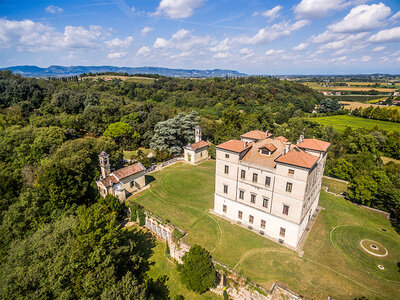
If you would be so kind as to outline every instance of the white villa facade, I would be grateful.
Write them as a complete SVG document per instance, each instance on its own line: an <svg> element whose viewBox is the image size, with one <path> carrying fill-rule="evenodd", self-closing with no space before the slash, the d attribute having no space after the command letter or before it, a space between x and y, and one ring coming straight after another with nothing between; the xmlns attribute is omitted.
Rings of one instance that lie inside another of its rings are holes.
<svg viewBox="0 0 400 300"><path fill-rule="evenodd" d="M214 211L218 214L247 226L280 242L293 247L297 246L303 236L307 224L317 208L327 153L330 143L314 139L305 139L301 136L297 144L293 146L285 137L275 137L267 132L257 131L251 131L241 136L241 140L231 140L216 146L216 171L214 205Z"/></svg>

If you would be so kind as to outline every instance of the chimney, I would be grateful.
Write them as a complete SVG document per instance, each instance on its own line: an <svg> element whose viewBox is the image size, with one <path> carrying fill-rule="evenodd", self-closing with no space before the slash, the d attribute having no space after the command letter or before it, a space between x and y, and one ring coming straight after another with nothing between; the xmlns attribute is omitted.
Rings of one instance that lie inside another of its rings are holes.
<svg viewBox="0 0 400 300"><path fill-rule="evenodd" d="M286 142L284 153L285 154L286 154L290 151L290 147L291 143L290 142Z"/></svg>
<svg viewBox="0 0 400 300"><path fill-rule="evenodd" d="M268 136L269 130L266 130L266 138L268 138Z"/></svg>

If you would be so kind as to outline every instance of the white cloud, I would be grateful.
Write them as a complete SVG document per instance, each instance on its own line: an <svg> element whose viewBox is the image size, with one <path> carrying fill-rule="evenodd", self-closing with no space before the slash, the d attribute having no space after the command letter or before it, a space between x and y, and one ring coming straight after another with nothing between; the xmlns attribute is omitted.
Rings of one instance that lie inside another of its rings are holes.
<svg viewBox="0 0 400 300"><path fill-rule="evenodd" d="M54 14L58 13L62 13L64 11L61 7L53 6L55 5L51 5L45 8L46 12Z"/></svg>
<svg viewBox="0 0 400 300"><path fill-rule="evenodd" d="M220 59L228 58L231 55L227 52L220 52L216 53L213 57L213 58Z"/></svg>
<svg viewBox="0 0 400 300"><path fill-rule="evenodd" d="M348 50L346 49L342 49L340 50L339 50L333 53L332 55L335 56L341 55L348 52Z"/></svg>
<svg viewBox="0 0 400 300"><path fill-rule="evenodd" d="M371 60L373 58L370 56L364 56L361 58L361 62L367 62Z"/></svg>
<svg viewBox="0 0 400 300"><path fill-rule="evenodd" d="M382 3L377 4L367 5L360 5L351 9L351 11L342 20L327 27L331 32L343 33L366 32L384 26L387 19L391 12L391 9Z"/></svg>
<svg viewBox="0 0 400 300"><path fill-rule="evenodd" d="M106 41L105 44L110 48L125 48L129 47L132 43L133 41L133 37L131 36L129 36L122 40L118 38L112 39L114 40Z"/></svg>
<svg viewBox="0 0 400 300"><path fill-rule="evenodd" d="M143 27L143 29L141 31L141 35L144 36L145 36L150 32L154 30L154 28L149 27L145 26L147 27Z"/></svg>
<svg viewBox="0 0 400 300"><path fill-rule="evenodd" d="M279 15L278 13L283 7L279 5L278 5L271 9L261 13L262 16L267 18L269 22L271 22L276 19Z"/></svg>
<svg viewBox="0 0 400 300"><path fill-rule="evenodd" d="M398 19L400 19L400 11L397 12L397 13L393 15L390 19L390 21L394 21Z"/></svg>
<svg viewBox="0 0 400 300"><path fill-rule="evenodd" d="M222 41L216 46L209 49L213 52L217 52L226 51L230 49L231 48L229 44L229 40L227 38Z"/></svg>
<svg viewBox="0 0 400 300"><path fill-rule="evenodd" d="M126 56L127 52L112 52L114 53L110 53L106 56L110 59L118 59L123 57Z"/></svg>
<svg viewBox="0 0 400 300"><path fill-rule="evenodd" d="M150 48L146 46L141 47L137 52L137 55L142 55L144 56L148 54L149 52L150 54Z"/></svg>
<svg viewBox="0 0 400 300"><path fill-rule="evenodd" d="M185 18L190 17L193 13L194 9L199 7L203 5L204 0L161 0L156 12L155 11L155 15L159 15L164 14L171 18Z"/></svg>
<svg viewBox="0 0 400 300"><path fill-rule="evenodd" d="M181 29L170 38L172 39L167 40L163 38L157 38L153 46L155 48L172 48L185 50L189 50L198 47L205 46L209 44L211 40L209 36L196 36L192 35L190 31L183 29Z"/></svg>
<svg viewBox="0 0 400 300"><path fill-rule="evenodd" d="M376 43L393 42L400 42L400 27L395 27L393 28L380 31L374 35L371 36L368 40L368 42Z"/></svg>
<svg viewBox="0 0 400 300"><path fill-rule="evenodd" d="M243 54L250 54L253 52L247 48L244 48L240 50L240 53Z"/></svg>
<svg viewBox="0 0 400 300"><path fill-rule="evenodd" d="M6 48L11 47L16 47L18 51L33 51L31 52L49 50L72 49L93 49L99 46L98 41L104 37L104 30L99 26L90 25L89 28L70 26L65 26L63 33L55 31L55 28L28 20L18 21L8 20L0 18L0 47Z"/></svg>
<svg viewBox="0 0 400 300"><path fill-rule="evenodd" d="M342 9L348 5L345 0L302 0L299 4L295 6L294 11L298 18L302 18L309 19L322 18L326 16L333 11Z"/></svg>
<svg viewBox="0 0 400 300"><path fill-rule="evenodd" d="M271 50L267 50L265 53L266 56L272 56L281 54L285 52L285 50L281 49L278 50L274 49L270 49Z"/></svg>
<svg viewBox="0 0 400 300"><path fill-rule="evenodd" d="M131 8L132 13L133 12L135 12L135 7L133 5Z"/></svg>
<svg viewBox="0 0 400 300"><path fill-rule="evenodd" d="M303 43L305 42L301 43L298 45L294 47L293 48L294 51L301 51L307 48L309 44L310 43Z"/></svg>
<svg viewBox="0 0 400 300"><path fill-rule="evenodd" d="M297 30L309 24L311 21L304 20L300 20L293 24L286 22L277 23L271 26L268 26L259 30L257 34L252 37L244 36L239 36L232 39L233 43L246 44L258 44L267 43L275 40L281 37L290 35L292 32Z"/></svg>
<svg viewBox="0 0 400 300"><path fill-rule="evenodd" d="M347 56L341 56L343 57L333 58L328 61L331 63L333 63L342 62L346 60L347 58Z"/></svg>
<svg viewBox="0 0 400 300"><path fill-rule="evenodd" d="M366 37L367 33L357 33L359 34L350 35L346 35L346 36L327 43L322 45L320 49L330 50L339 49L344 47L353 45L356 41L359 42L365 37Z"/></svg>
<svg viewBox="0 0 400 300"><path fill-rule="evenodd" d="M386 49L386 46L379 46L375 47L372 51L374 52L378 52L383 50Z"/></svg>

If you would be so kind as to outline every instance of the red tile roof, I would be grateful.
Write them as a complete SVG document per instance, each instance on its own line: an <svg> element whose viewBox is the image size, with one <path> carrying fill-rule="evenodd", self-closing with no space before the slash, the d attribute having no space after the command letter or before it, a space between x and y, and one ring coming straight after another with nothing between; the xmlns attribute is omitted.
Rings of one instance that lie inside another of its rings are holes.
<svg viewBox="0 0 400 300"><path fill-rule="evenodd" d="M105 187L110 187L114 184L120 183L119 182L119 180L112 174L111 174L104 179L101 179L101 181Z"/></svg>
<svg viewBox="0 0 400 300"><path fill-rule="evenodd" d="M193 150L197 150L201 148L210 146L210 142L206 141L202 141L204 140L200 141L196 143L191 144L189 145Z"/></svg>
<svg viewBox="0 0 400 300"><path fill-rule="evenodd" d="M277 147L270 143L268 144L266 144L266 145L259 148L260 149L266 149L270 151L270 152L274 152L277 148Z"/></svg>
<svg viewBox="0 0 400 300"><path fill-rule="evenodd" d="M240 136L242 138L247 138L259 140L268 138L267 137L266 133L267 132L258 130L255 130L248 132ZM268 137L272 135L271 133L268 133Z"/></svg>
<svg viewBox="0 0 400 300"><path fill-rule="evenodd" d="M301 148L315 150L324 152L327 151L330 145L330 143L316 139L302 139L304 140L300 143L296 145Z"/></svg>
<svg viewBox="0 0 400 300"><path fill-rule="evenodd" d="M120 180L127 177L135 174L145 170L145 167L140 163L135 163L137 164L130 165L113 172L114 175Z"/></svg>
<svg viewBox="0 0 400 300"><path fill-rule="evenodd" d="M243 141L233 139L216 146L216 148L218 148L231 151L234 152L239 152L239 153L250 147L251 147L252 144L251 143L247 143L247 146L246 148L245 145L246 143Z"/></svg>
<svg viewBox="0 0 400 300"><path fill-rule="evenodd" d="M281 136L277 136L279 137L275 137L275 140L279 140L284 144L288 141L285 137Z"/></svg>
<svg viewBox="0 0 400 300"><path fill-rule="evenodd" d="M288 153L277 158L275 161L278 162L292 165L306 168L310 168L318 161L318 157L304 152L293 151L289 151Z"/></svg>

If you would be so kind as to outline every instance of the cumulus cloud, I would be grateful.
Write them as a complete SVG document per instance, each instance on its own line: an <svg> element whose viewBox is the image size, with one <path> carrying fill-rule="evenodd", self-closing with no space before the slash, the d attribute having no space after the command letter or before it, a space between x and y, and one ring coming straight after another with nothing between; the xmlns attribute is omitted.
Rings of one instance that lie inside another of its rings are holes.
<svg viewBox="0 0 400 300"><path fill-rule="evenodd" d="M118 38L112 39L114 40L106 41L105 44L110 48L125 48L129 47L132 43L133 41L133 37L131 36L129 36L122 40Z"/></svg>
<svg viewBox="0 0 400 300"><path fill-rule="evenodd" d="M99 26L91 25L87 28L81 26L77 27L73 26L65 26L63 33L55 31L55 28L28 20L19 21L0 19L0 47L4 48L17 47L18 52L23 50L35 52L35 51L69 49L82 49L95 48L98 46L98 42L104 35L104 30Z"/></svg>
<svg viewBox="0 0 400 300"><path fill-rule="evenodd" d="M114 53L110 53L106 56L110 59L118 59L123 57L126 56L127 52L112 52Z"/></svg>
<svg viewBox="0 0 400 300"><path fill-rule="evenodd" d="M60 13L62 13L64 11L61 7L53 6L55 5L51 5L47 7L46 6L46 10L45 8L46 12L53 14Z"/></svg>
<svg viewBox="0 0 400 300"><path fill-rule="evenodd" d="M141 55L144 56L148 54L149 52L150 54L150 48L146 46L141 47L137 52L137 55Z"/></svg>
<svg viewBox="0 0 400 300"><path fill-rule="evenodd" d="M371 36L368 40L368 42L376 43L393 42L400 42L400 27L395 27L393 28L380 31L374 35Z"/></svg>
<svg viewBox="0 0 400 300"><path fill-rule="evenodd" d="M326 16L333 11L342 9L350 4L344 0L302 0L299 4L295 6L294 11L298 18L312 19L327 17Z"/></svg>
<svg viewBox="0 0 400 300"><path fill-rule="evenodd" d="M219 43L214 47L210 48L211 51L214 52L226 51L230 49L231 48L229 44L229 40L227 38L225 39Z"/></svg>
<svg viewBox="0 0 400 300"><path fill-rule="evenodd" d="M150 32L154 30L154 28L148 27L147 26L145 27L141 30L141 35L144 36L145 36Z"/></svg>
<svg viewBox="0 0 400 300"><path fill-rule="evenodd" d="M361 62L368 62L373 58L370 56L364 56L361 58Z"/></svg>
<svg viewBox="0 0 400 300"><path fill-rule="evenodd" d="M395 20L400 19L400 11L397 12L397 13L393 15L390 19L390 21L397 21Z"/></svg>
<svg viewBox="0 0 400 300"><path fill-rule="evenodd" d="M376 47L371 51L376 52L382 51L386 49L386 46L378 46Z"/></svg>
<svg viewBox="0 0 400 300"><path fill-rule="evenodd" d="M287 22L283 22L275 24L271 26L268 26L259 30L253 37L244 36L240 36L233 38L233 43L246 44L261 44L270 42L275 40L281 37L290 35L294 31L298 30L303 27L309 24L311 22L307 20L300 20L292 24Z"/></svg>
<svg viewBox="0 0 400 300"><path fill-rule="evenodd" d="M272 56L281 54L285 52L285 50L281 49L270 49L266 51L265 54L267 56Z"/></svg>
<svg viewBox="0 0 400 300"><path fill-rule="evenodd" d="M362 40L365 36L366 38L367 33L360 33L352 35L347 35L347 36L322 45L320 48L320 49L331 50L343 48L343 47L352 45L354 42Z"/></svg>
<svg viewBox="0 0 400 300"><path fill-rule="evenodd" d="M391 9L382 3L377 4L367 5L360 5L351 9L351 11L340 21L327 27L331 32L343 33L366 32L384 26L387 19L391 12Z"/></svg>
<svg viewBox="0 0 400 300"><path fill-rule="evenodd" d="M271 22L276 19L279 15L279 12L283 7L279 5L278 5L273 8L264 12L261 13L262 16L268 19L269 22Z"/></svg>
<svg viewBox="0 0 400 300"><path fill-rule="evenodd" d="M216 53L214 56L213 54L213 58L220 59L224 59L229 57L231 55L227 52L220 52Z"/></svg>
<svg viewBox="0 0 400 300"><path fill-rule="evenodd" d="M167 40L163 38L157 38L153 46L155 48L172 48L186 50L190 50L196 47L205 46L209 44L211 40L209 36L198 36L192 35L190 31L183 29L181 29L173 35L171 39Z"/></svg>
<svg viewBox="0 0 400 300"><path fill-rule="evenodd" d="M204 0L161 0L156 12L155 11L155 15L165 15L171 18L185 18L189 17L193 15L194 9L199 7L203 5Z"/></svg>
<svg viewBox="0 0 400 300"><path fill-rule="evenodd" d="M309 44L310 43L303 43L305 42L301 43L298 45L294 47L293 48L294 51L301 51L307 48Z"/></svg>

